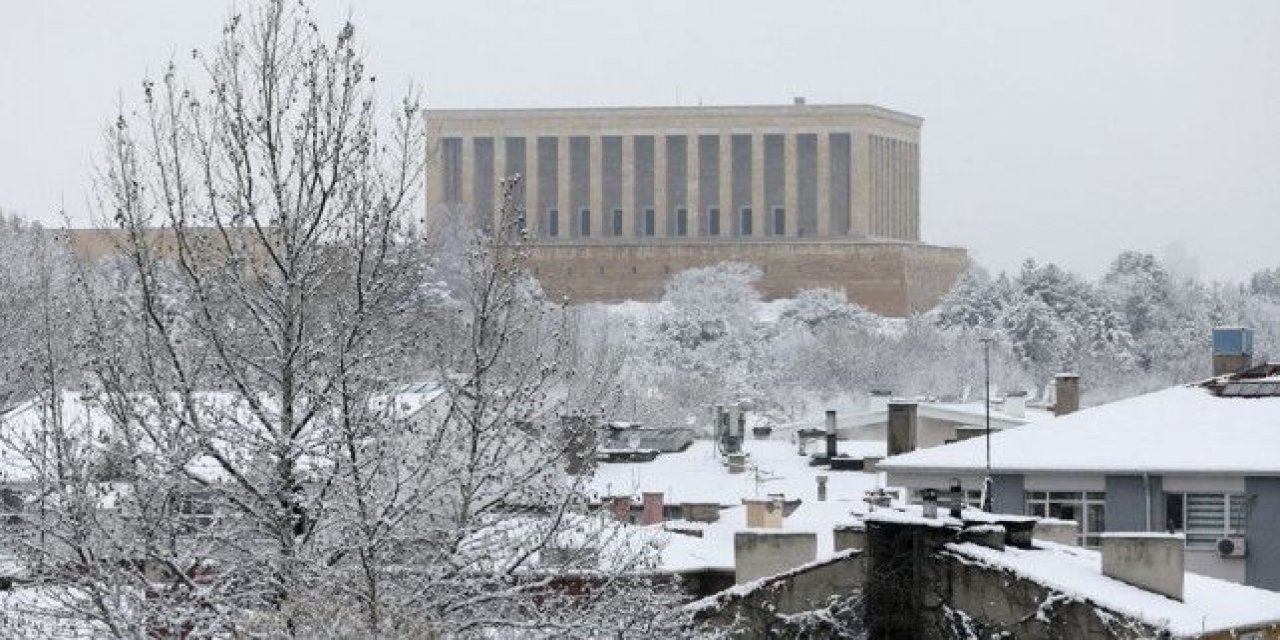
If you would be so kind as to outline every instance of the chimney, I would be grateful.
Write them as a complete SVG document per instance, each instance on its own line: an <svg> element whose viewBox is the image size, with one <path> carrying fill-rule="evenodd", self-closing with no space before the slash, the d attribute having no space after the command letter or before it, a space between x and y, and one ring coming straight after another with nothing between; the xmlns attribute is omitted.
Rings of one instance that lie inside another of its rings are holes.
<svg viewBox="0 0 1280 640"><path fill-rule="evenodd" d="M631 495L623 495L619 496L615 496L609 499L609 508L617 521L624 523L630 523L630 516L632 500Z"/></svg>
<svg viewBox="0 0 1280 640"><path fill-rule="evenodd" d="M1185 554L1185 537L1180 534L1142 533L1104 533L1101 540L1102 562L1102 574L1143 589L1180 601L1184 600Z"/></svg>
<svg viewBox="0 0 1280 640"><path fill-rule="evenodd" d="M642 496L643 500L643 507L641 524L646 525L658 524L664 522L664 494L661 492L643 492Z"/></svg>
<svg viewBox="0 0 1280 640"><path fill-rule="evenodd" d="M827 410L825 414L826 424L826 455L829 460L838 455L836 424L836 411L832 410Z"/></svg>
<svg viewBox="0 0 1280 640"><path fill-rule="evenodd" d="M746 523L747 528L756 528L777 529L782 528L783 516L783 501L775 497L767 497L763 498L743 498L742 501L745 507Z"/></svg>
<svg viewBox="0 0 1280 640"><path fill-rule="evenodd" d="M1060 373L1055 376L1055 402L1053 407L1055 416L1063 416L1078 411L1080 399L1079 376L1073 373Z"/></svg>
<svg viewBox="0 0 1280 640"><path fill-rule="evenodd" d="M1016 418L1025 418L1026 395L1026 391L1015 391L1007 394L1001 409L1005 415Z"/></svg>
<svg viewBox="0 0 1280 640"><path fill-rule="evenodd" d="M887 443L888 455L896 455L912 451L916 448L917 434L917 403L890 403L888 407Z"/></svg>
<svg viewBox="0 0 1280 640"><path fill-rule="evenodd" d="M1252 366L1253 336L1253 330L1241 327L1220 327L1213 329L1212 336L1213 349L1212 358L1213 376L1219 376L1237 373L1247 370Z"/></svg>
<svg viewBox="0 0 1280 640"><path fill-rule="evenodd" d="M744 473L747 454L739 453L732 453L727 456L728 460L728 469L729 473L734 474Z"/></svg>
<svg viewBox="0 0 1280 640"><path fill-rule="evenodd" d="M827 500L827 483L828 477L825 475L816 475L817 489L817 500L821 502Z"/></svg>
<svg viewBox="0 0 1280 640"><path fill-rule="evenodd" d="M806 98L803 96L798 96L793 98L793 104L796 106L802 106L806 104Z"/></svg>

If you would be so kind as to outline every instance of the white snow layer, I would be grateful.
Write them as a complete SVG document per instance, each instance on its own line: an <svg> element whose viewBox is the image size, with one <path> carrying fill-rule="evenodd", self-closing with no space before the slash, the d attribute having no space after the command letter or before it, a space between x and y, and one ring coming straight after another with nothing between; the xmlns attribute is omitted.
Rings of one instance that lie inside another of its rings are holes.
<svg viewBox="0 0 1280 640"><path fill-rule="evenodd" d="M1037 540L1040 549L1030 550L1009 547L1001 551L970 543L949 543L946 549L983 564L1004 569L1081 601L1089 601L1114 612L1126 614L1150 624L1167 628L1174 637L1198 636L1204 633L1259 626L1280 622L1280 593L1245 586L1192 573L1185 574L1184 600L1180 602L1103 575L1101 571L1101 554L1094 551Z"/></svg>
<svg viewBox="0 0 1280 640"><path fill-rule="evenodd" d="M1212 395L1207 389L1195 385L1176 387L1084 410L1066 416L1040 421L991 435L992 467L1003 472L1036 471L1090 471L1230 473L1267 475L1280 473L1280 427L1280 397L1250 398L1223 398ZM956 472L984 468L985 439L977 438L943 446L920 450L886 459L879 467L890 472Z"/></svg>

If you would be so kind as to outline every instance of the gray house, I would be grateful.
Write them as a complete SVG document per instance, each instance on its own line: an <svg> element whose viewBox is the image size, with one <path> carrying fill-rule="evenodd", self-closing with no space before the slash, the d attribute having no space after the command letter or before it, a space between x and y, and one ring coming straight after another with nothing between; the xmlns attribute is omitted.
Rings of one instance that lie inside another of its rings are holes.
<svg viewBox="0 0 1280 640"><path fill-rule="evenodd" d="M1185 534L1187 571L1280 591L1280 364L1268 364L1194 384L1175 387L992 434L990 451L993 511L1075 520L1080 524L1079 543L1096 547L1103 532L1171 531ZM986 439L978 438L886 458L879 469L888 473L888 484L918 491L925 488L946 489L955 478L968 490L980 488L986 472Z"/></svg>

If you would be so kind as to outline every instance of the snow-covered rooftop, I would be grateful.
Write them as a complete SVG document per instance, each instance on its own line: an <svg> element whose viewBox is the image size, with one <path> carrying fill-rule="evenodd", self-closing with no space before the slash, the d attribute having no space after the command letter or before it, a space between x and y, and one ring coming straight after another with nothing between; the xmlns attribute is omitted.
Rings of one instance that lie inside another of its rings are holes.
<svg viewBox="0 0 1280 640"><path fill-rule="evenodd" d="M742 499L782 493L786 500L801 499L801 503L784 521L781 531L803 531L817 533L818 560L829 558L833 554L832 528L858 521L854 514L866 511L865 492L883 485L881 474L852 471L832 471L825 467L809 467L809 457L799 455L795 444L779 440L748 440L743 449L751 456L746 472L731 475L720 461L712 441L699 439L685 452L659 455L653 462L600 464L590 485L598 496L662 492L666 503L713 503L723 505L718 522L690 524L702 531L702 539L673 533L662 551L662 568L677 571L705 568L733 569L733 533L747 529ZM840 441L838 451L852 455L883 455L883 442ZM817 501L817 475L827 475L827 501ZM667 523L671 526L682 526L688 523ZM810 445L810 452L822 447Z"/></svg>
<svg viewBox="0 0 1280 640"><path fill-rule="evenodd" d="M1175 387L998 432L991 436L992 469L1003 472L1129 472L1250 474L1261 475L1280 474L1280 458L1274 454L1280 447L1280 398L1220 398L1200 385ZM957 473L985 468L985 438L977 438L886 458L879 467L889 472L932 472Z"/></svg>
<svg viewBox="0 0 1280 640"><path fill-rule="evenodd" d="M1009 547L1001 551L971 543L950 543L945 548L970 561L1004 569L1081 601L1088 601L1114 612L1126 614L1157 627L1165 628L1175 637L1198 637L1203 634L1280 623L1280 593L1255 588L1189 573L1185 574L1184 599L1180 602L1103 575L1101 569L1101 553L1037 540L1038 549L1021 549Z"/></svg>

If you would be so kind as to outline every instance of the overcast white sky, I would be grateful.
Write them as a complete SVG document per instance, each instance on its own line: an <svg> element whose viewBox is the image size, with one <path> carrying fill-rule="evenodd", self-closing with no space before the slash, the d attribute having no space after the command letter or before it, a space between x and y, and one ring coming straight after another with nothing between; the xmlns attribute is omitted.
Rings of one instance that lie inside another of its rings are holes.
<svg viewBox="0 0 1280 640"><path fill-rule="evenodd" d="M1126 2L1079 0L1058 3L998 2L819 2L647 0L455 1L316 0L315 10L333 28L350 12L369 52L369 64L385 86L421 85L427 106L455 107L786 103L799 94L813 103L873 103L923 116L923 229L926 241L969 247L977 261L995 270L1013 268L1026 256L1051 261L1096 276L1117 252L1128 247L1159 253L1181 241L1207 277L1237 279L1256 269L1280 265L1280 2ZM218 0L45 0L7 3L0 28L0 207L53 223L61 201L76 225L85 223L92 158L100 148L100 130L120 101L136 104L142 76L213 42L231 5Z"/></svg>

